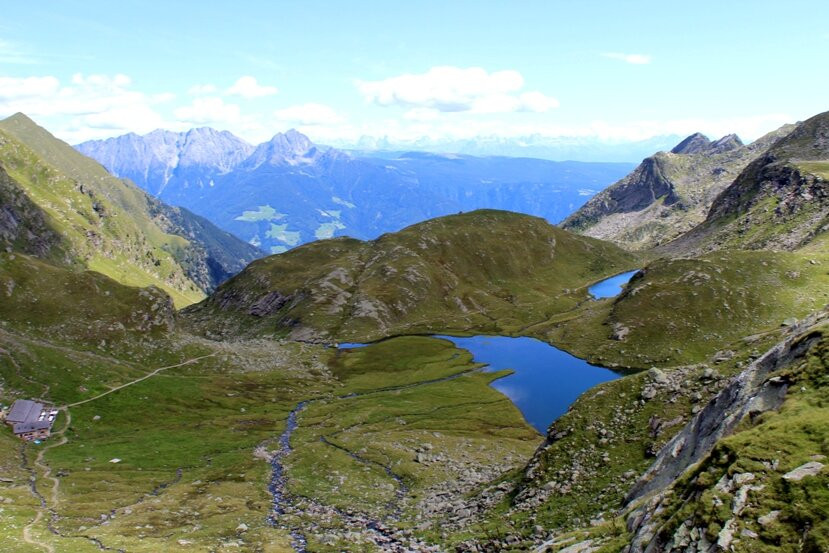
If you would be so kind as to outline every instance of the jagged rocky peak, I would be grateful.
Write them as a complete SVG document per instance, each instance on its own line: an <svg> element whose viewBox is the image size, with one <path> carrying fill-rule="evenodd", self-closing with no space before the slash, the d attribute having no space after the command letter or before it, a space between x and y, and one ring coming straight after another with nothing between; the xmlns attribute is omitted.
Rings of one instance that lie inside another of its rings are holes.
<svg viewBox="0 0 829 553"><path fill-rule="evenodd" d="M301 155L307 152L315 146L308 137L294 129L290 129L284 133L277 133L268 144L273 146L286 157Z"/></svg>
<svg viewBox="0 0 829 553"><path fill-rule="evenodd" d="M253 146L227 131L220 131L207 127L203 127L179 133L159 129L143 135L132 133L108 139L88 141L75 146L78 151L96 160L117 176L130 179L154 194L160 194L177 169L194 167L203 170L215 170L221 173L229 171L246 158L253 151Z"/></svg>
<svg viewBox="0 0 829 553"><path fill-rule="evenodd" d="M319 156L320 151L307 136L294 129L291 129L283 133L277 133L270 141L260 144L249 157L246 164L254 168L266 163L277 165L285 164L294 165L305 162L311 162Z"/></svg>
<svg viewBox="0 0 829 553"><path fill-rule="evenodd" d="M245 159L254 150L251 145L227 131L221 131L208 127L194 128L178 135L179 166L196 165L214 166L221 171L228 171Z"/></svg>
<svg viewBox="0 0 829 553"><path fill-rule="evenodd" d="M734 150L745 145L737 135L732 133L722 137L718 140L711 143L708 149L708 151L714 154L722 153Z"/></svg>
<svg viewBox="0 0 829 553"><path fill-rule="evenodd" d="M745 145L736 134L729 134L715 141L711 141L709 138L701 133L697 132L689 136L672 149L670 153L687 155L692 154L719 154L734 150Z"/></svg>
<svg viewBox="0 0 829 553"><path fill-rule="evenodd" d="M702 152L706 150L710 147L711 143L710 139L701 133L697 132L687 137L671 150L671 153L678 154L694 154Z"/></svg>

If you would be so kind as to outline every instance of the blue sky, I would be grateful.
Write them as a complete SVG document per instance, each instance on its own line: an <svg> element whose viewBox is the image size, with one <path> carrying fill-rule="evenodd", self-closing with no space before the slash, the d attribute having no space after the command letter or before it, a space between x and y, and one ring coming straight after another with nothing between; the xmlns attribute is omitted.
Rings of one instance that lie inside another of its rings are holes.
<svg viewBox="0 0 829 553"><path fill-rule="evenodd" d="M609 140L635 140L663 134L686 134L699 130L715 137L733 131L750 140L783 124L829 109L829 24L829 4L823 1L755 2L519 2L367 2L152 2L83 0L42 3L7 1L0 27L0 117L23 111L69 142L161 128L180 129L206 125L229 130L255 143L294 126L320 142L345 144L364 135L409 140L424 136L435 139L497 135L594 136Z"/></svg>

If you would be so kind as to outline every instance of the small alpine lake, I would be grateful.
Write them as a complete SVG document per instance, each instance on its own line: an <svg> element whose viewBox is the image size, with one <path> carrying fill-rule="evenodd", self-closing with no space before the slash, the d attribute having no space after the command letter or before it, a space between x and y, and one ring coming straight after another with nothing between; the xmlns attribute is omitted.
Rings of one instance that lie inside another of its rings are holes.
<svg viewBox="0 0 829 553"><path fill-rule="evenodd" d="M450 341L457 347L469 351L476 362L486 364L485 371L493 372L509 369L514 373L494 381L491 385L510 399L522 413L527 422L544 435L551 423L567 411L570 406L583 392L600 383L618 378L622 375L608 369L592 365L549 344L530 337L481 336L461 337L439 335L433 337ZM348 349L370 345L357 343L341 343L338 348Z"/></svg>
<svg viewBox="0 0 829 553"><path fill-rule="evenodd" d="M592 285L588 288L588 292L592 295L594 299L598 299L614 297L618 295L622 292L622 287L629 282L639 270L634 270L619 274L596 283Z"/></svg>

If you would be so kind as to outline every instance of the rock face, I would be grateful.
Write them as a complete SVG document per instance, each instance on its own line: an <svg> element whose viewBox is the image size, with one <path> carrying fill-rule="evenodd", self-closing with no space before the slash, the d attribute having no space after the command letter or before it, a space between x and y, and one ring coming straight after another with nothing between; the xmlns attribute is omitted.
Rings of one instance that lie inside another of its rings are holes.
<svg viewBox="0 0 829 553"><path fill-rule="evenodd" d="M644 160L634 172L597 195L562 223L564 228L595 237L610 240L630 249L643 249L666 243L702 222L716 196L728 186L750 162L765 152L779 138L792 128L784 127L746 146L733 133L713 142L700 133L693 134L681 142L668 153L660 152Z"/></svg>
<svg viewBox="0 0 829 553"><path fill-rule="evenodd" d="M655 491L663 489L676 479L686 468L698 462L709 453L720 439L729 434L747 417L753 417L763 412L778 408L784 400L788 386L788 381L778 378L767 379L767 375L802 355L819 339L819 335L802 335L796 334L777 345L751 364L705 407L671 440L662 448L653 464L632 488L626 499L627 504ZM818 316L813 316L794 329L803 330L816 323ZM826 318L825 313L819 316Z"/></svg>
<svg viewBox="0 0 829 553"><path fill-rule="evenodd" d="M669 252L695 253L727 247L750 249L795 249L806 244L819 234L829 229L829 111L815 116L797 126L744 168L731 184L720 192L713 201L704 221L685 235L666 247Z"/></svg>
<svg viewBox="0 0 829 553"><path fill-rule="evenodd" d="M114 173L123 178L128 178L146 190L157 196L161 194L172 178L181 177L192 187L209 186L209 176L214 173L227 173L250 154L254 147L227 131L217 131L211 128L197 128L178 133L159 129L141 137L133 133L114 138L85 142L75 147L82 153L98 161Z"/></svg>
<svg viewBox="0 0 829 553"><path fill-rule="evenodd" d="M720 448L718 443L748 421L756 421L763 412L779 409L785 398L790 379L797 377L791 368L825 349L825 325L829 312L824 310L811 316L792 329L790 335L752 363L711 400L682 430L661 449L652 465L633 487L626 499L627 504L636 506L627 513L627 527L632 537L625 553L643 553L699 551L709 553L732 550L731 545L743 540L739 551L753 551L751 540L759 538L756 530L775 524L782 511L776 510L757 516L762 511L755 495L781 481L794 482L819 475L825 466L817 461L809 462L780 475L776 461L754 460L756 472L738 471L741 466L737 452L730 453L727 446ZM697 515L707 509L712 496L715 508L721 507L719 523L716 527L708 526ZM677 514L677 508L705 501L706 505ZM794 535L799 541L807 532L793 522L799 528ZM769 377L770 373L782 370L783 376ZM813 459L824 459L824 455L813 455ZM797 455L809 453L798 449Z"/></svg>

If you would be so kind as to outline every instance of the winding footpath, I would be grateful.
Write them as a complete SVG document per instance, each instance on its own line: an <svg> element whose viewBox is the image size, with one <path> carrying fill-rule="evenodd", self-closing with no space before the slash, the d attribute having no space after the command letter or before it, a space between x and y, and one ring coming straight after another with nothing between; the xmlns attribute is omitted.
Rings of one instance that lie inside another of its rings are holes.
<svg viewBox="0 0 829 553"><path fill-rule="evenodd" d="M34 467L30 472L30 486L32 494L39 500L40 506L35 517L23 530L23 538L25 542L39 547L50 553L54 553L55 549L53 545L43 542L32 536L32 530L43 518L48 510L52 518L47 523L48 528L54 535L60 535L53 524L53 519L57 517L53 509L49 507L50 501L52 505L56 505L58 500L58 492L59 482L58 478L51 475L51 468L43 460L46 451L64 444L69 440L65 436L65 432L71 423L71 416L65 406L62 410L66 417L65 423L59 432L55 433L53 437L60 436L60 440L50 444L40 449L33 463ZM38 469L42 470L42 479L49 479L53 481L48 501L37 488L37 477Z"/></svg>
<svg viewBox="0 0 829 553"><path fill-rule="evenodd" d="M63 409L77 406L91 402L106 396L110 394L138 383L148 379L164 371L192 364L204 359L215 356L217 352L214 352L209 354L194 358L189 359L180 363L159 368L154 370L143 376L118 386L91 398L66 405Z"/></svg>

